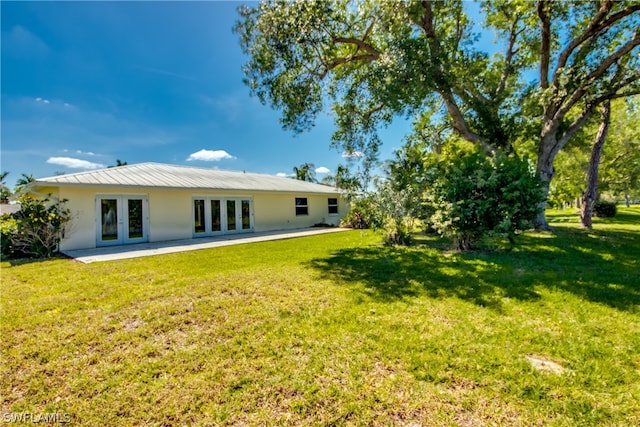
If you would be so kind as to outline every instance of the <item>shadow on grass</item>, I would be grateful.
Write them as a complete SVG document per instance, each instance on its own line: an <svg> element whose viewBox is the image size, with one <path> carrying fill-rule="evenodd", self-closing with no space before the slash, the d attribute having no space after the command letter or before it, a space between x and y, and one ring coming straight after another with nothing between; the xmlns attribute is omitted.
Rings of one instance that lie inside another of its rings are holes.
<svg viewBox="0 0 640 427"><path fill-rule="evenodd" d="M23 265L40 263L48 261L63 259L72 259L72 258L60 253L57 253L48 258L30 258L26 257L10 258L2 258L0 261L9 263L12 266L19 266Z"/></svg>
<svg viewBox="0 0 640 427"><path fill-rule="evenodd" d="M376 300L391 301L421 296L436 298L454 297L499 311L504 297L533 302L540 298L540 290L544 288L569 292L586 300L604 304L620 310L635 311L640 307L640 234L617 231L597 231L589 232L561 227L552 234L531 233L519 236L514 251L481 251L465 253L442 251L442 241L422 237L419 247L394 247L376 246L338 250L328 257L311 261L311 266L339 282L350 286Z"/></svg>

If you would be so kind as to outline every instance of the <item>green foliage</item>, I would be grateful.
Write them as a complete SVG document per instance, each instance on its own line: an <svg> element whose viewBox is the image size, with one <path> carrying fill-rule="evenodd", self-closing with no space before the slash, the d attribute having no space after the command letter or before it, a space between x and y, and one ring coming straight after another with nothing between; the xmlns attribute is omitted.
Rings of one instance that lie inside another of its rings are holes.
<svg viewBox="0 0 640 427"><path fill-rule="evenodd" d="M533 220L539 212L538 204L541 200L540 182L531 171L528 162L514 155L508 155L498 151L494 157L489 157L479 150L468 151L441 158L436 167L439 173L430 188L428 196L435 211L431 218L432 225L440 234L453 238L459 248L463 250L470 249L479 240L484 237L496 237L507 238L512 241L515 233L530 228Z"/></svg>
<svg viewBox="0 0 640 427"><path fill-rule="evenodd" d="M0 203L9 203L9 198L11 195L11 191L6 185L6 177L8 176L9 172L3 172L1 173L0 174Z"/></svg>
<svg viewBox="0 0 640 427"><path fill-rule="evenodd" d="M429 163L427 144L417 140L410 140L400 149L395 152L395 158L387 163L386 171L387 175L386 179L377 183L376 190L376 199L379 210L384 219L385 243L406 245L412 243L412 238L415 227L421 224L432 215L432 207L426 203L425 196L429 183L433 181L436 172Z"/></svg>
<svg viewBox="0 0 640 427"><path fill-rule="evenodd" d="M10 214L4 214L0 219L0 255L2 259L9 258L11 254L13 248L11 244L12 235L13 236L17 233L18 229L18 224L15 218Z"/></svg>
<svg viewBox="0 0 640 427"><path fill-rule="evenodd" d="M347 198L350 198L362 191L364 186L360 178L357 174L352 174L347 165L338 165L334 174L327 174L323 179L321 183L334 186L339 189L344 190Z"/></svg>
<svg viewBox="0 0 640 427"><path fill-rule="evenodd" d="M357 229L368 229L370 228L377 229L382 227L383 221L380 212L371 196L361 196L351 201L351 207L349 211L342 219L340 225L344 227L349 227Z"/></svg>
<svg viewBox="0 0 640 427"><path fill-rule="evenodd" d="M310 163L304 163L298 167L294 166L293 168L295 179L298 180L310 182L317 182L315 175L315 168L314 164Z"/></svg>
<svg viewBox="0 0 640 427"><path fill-rule="evenodd" d="M609 198L618 200L626 198L636 199L640 197L640 96L627 99L625 103L620 100L612 103L610 128L604 148L601 162L599 187L600 193L605 195Z"/></svg>
<svg viewBox="0 0 640 427"><path fill-rule="evenodd" d="M537 174L544 181L540 190L545 200L554 174L554 160L603 101L640 93L640 58L637 54L638 1L594 2L573 1L553 2L510 1L507 8L504 1L483 1L480 6L485 22L472 22L469 3L453 0L410 2L367 0L312 0L306 1L266 0L257 5L239 7L240 19L235 28L248 59L243 69L246 83L261 102L280 111L282 127L298 132L310 129L321 111L331 111L336 121L331 143L347 152L362 151L365 168L370 170L382 142L378 130L402 116L413 119L414 139L429 139L435 152L440 149L441 135L455 133L466 140L483 146L486 151L526 151L537 157ZM495 34L495 46L491 53L485 50L475 32L487 30ZM618 188L622 179L626 198L634 187L621 175L613 174L611 182ZM537 83L526 83L532 67L540 70ZM545 229L546 221L542 212L535 224ZM553 195L560 200L566 197L565 191Z"/></svg>
<svg viewBox="0 0 640 427"><path fill-rule="evenodd" d="M640 126L636 125L640 122L640 97L614 100L611 107L611 123L604 146L599 170L598 193L608 199L619 200L627 198L637 198L640 194ZM556 174L552 182L548 201L550 206L561 207L576 200L585 189L585 179L595 135L598 129L599 122L596 117L582 128L573 138L568 146L557 155L554 164Z"/></svg>
<svg viewBox="0 0 640 427"><path fill-rule="evenodd" d="M64 207L65 200L59 201L48 198L39 199L28 193L22 195L17 199L21 206L21 210L11 215L4 215L1 220L2 256L15 258L21 257L49 258L58 250L58 245L66 230L71 220L71 212Z"/></svg>
<svg viewBox="0 0 640 427"><path fill-rule="evenodd" d="M600 200L594 203L593 211L596 216L602 218L611 218L615 216L617 212L617 207L615 202L612 202Z"/></svg>
<svg viewBox="0 0 640 427"><path fill-rule="evenodd" d="M284 0L273 0L238 8L241 18L235 29L248 60L244 68L245 82L261 101L282 112L281 122L284 128L299 132L310 129L321 111L330 110L334 113L336 129L331 142L348 152L359 151L374 157L381 142L377 130L399 115L410 114L421 119L423 112L432 110L447 114L440 102L453 91L469 113L467 125L475 132L499 145L506 144L513 129L514 108L502 108L502 103L511 98L517 106L518 78L521 68L531 62L531 57L523 53L513 60L510 53L493 55L474 49L473 23L467 16L463 2L452 0L435 2L325 1L292 2ZM518 10L505 8L494 8L491 25L501 24L522 34L530 18L535 16L535 8L521 6ZM524 43L518 51L528 51L528 45Z"/></svg>
<svg viewBox="0 0 640 427"><path fill-rule="evenodd" d="M393 183L389 180L378 185L374 198L377 209L382 218L382 227L384 230L384 243L390 245L407 245L413 242L413 234L416 216L416 210L420 205L419 201L424 193L416 191L411 187L397 190L393 187Z"/></svg>

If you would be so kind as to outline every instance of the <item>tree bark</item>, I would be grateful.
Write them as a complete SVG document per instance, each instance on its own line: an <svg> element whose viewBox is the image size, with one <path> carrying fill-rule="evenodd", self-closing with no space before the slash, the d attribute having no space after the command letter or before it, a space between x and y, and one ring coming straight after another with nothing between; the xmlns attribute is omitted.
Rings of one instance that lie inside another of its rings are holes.
<svg viewBox="0 0 640 427"><path fill-rule="evenodd" d="M550 188L550 183L555 174L553 163L562 146L557 134L560 122L556 120L545 120L541 134L538 149L538 155L536 168L536 172L542 183L542 192L544 201L539 204L539 213L534 222L535 229L541 231L550 231L551 229L546 220L545 214L546 204Z"/></svg>
<svg viewBox="0 0 640 427"><path fill-rule="evenodd" d="M605 101L602 106L601 124L598 130L591 154L587 176L586 189L582 195L582 207L580 216L582 227L592 229L592 219L594 203L597 199L597 186L600 161L610 122L610 101Z"/></svg>

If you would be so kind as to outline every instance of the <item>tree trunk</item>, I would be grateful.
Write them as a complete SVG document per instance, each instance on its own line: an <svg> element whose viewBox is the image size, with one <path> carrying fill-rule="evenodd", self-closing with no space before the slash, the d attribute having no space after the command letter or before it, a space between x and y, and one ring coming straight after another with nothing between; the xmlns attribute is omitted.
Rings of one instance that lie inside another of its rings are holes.
<svg viewBox="0 0 640 427"><path fill-rule="evenodd" d="M597 199L597 186L600 161L605 140L608 132L610 120L610 101L605 101L602 106L601 123L597 133L595 141L592 149L587 176L586 189L582 196L582 207L580 216L582 227L592 229L592 219L594 203Z"/></svg>
<svg viewBox="0 0 640 427"><path fill-rule="evenodd" d="M555 132L547 131L541 137L538 153L536 172L542 182L542 186L541 190L543 195L543 201L539 205L540 212L534 221L534 226L536 230L543 231L549 231L551 229L547 222L545 214L546 204L550 188L550 182L555 173L553 166L553 161L557 153L554 149L557 145L557 141L555 136Z"/></svg>

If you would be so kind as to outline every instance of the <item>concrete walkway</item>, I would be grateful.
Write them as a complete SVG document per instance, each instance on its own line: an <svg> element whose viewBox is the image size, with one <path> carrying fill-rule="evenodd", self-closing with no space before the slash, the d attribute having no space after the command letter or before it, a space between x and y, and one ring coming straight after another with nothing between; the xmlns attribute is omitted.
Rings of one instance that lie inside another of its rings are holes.
<svg viewBox="0 0 640 427"><path fill-rule="evenodd" d="M169 241L104 247L92 249L61 251L66 255L84 263L100 262L134 258L211 248L232 245L273 240L294 238L350 230L345 228L306 228L306 229L224 235L220 236Z"/></svg>

